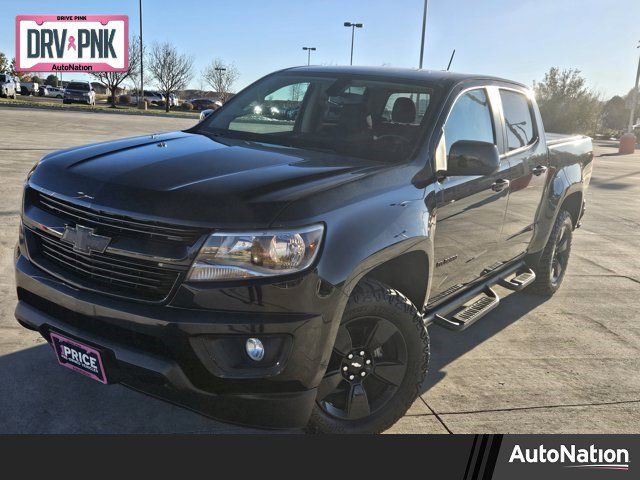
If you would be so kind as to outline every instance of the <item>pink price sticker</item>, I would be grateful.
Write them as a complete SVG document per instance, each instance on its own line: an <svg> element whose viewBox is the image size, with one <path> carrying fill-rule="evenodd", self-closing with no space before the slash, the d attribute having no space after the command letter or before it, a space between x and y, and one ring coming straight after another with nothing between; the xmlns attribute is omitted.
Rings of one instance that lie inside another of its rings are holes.
<svg viewBox="0 0 640 480"><path fill-rule="evenodd" d="M16 56L16 70L24 72L123 72L128 70L129 66L128 50L129 44L127 15L17 15L16 20Z"/></svg>

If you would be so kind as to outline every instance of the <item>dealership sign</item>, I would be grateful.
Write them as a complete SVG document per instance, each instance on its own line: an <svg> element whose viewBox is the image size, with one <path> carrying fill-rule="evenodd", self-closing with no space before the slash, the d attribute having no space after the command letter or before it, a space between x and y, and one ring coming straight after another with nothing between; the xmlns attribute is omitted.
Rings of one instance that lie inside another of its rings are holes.
<svg viewBox="0 0 640 480"><path fill-rule="evenodd" d="M126 71L128 67L128 16L124 15L17 15L16 20L16 71L57 72L109 72Z"/></svg>

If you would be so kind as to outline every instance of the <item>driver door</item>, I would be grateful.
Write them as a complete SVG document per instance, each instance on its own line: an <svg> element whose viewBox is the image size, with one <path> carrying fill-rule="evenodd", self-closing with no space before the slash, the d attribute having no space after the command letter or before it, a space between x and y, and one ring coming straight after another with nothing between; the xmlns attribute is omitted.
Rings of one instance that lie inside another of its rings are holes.
<svg viewBox="0 0 640 480"><path fill-rule="evenodd" d="M432 301L449 295L482 276L488 269L495 268L497 263L503 260L504 253L501 246L500 233L506 212L509 182L503 178L508 172L509 164L507 159L503 159L498 171L492 175L478 176L451 176L440 179L437 183L438 194L434 242L435 254L435 268L433 276ZM489 89L481 87L463 91L452 106L444 127L441 147L448 153L452 144L459 140L472 140L488 142L497 145L499 152L503 152L503 142L496 125L500 125L490 101L491 93Z"/></svg>

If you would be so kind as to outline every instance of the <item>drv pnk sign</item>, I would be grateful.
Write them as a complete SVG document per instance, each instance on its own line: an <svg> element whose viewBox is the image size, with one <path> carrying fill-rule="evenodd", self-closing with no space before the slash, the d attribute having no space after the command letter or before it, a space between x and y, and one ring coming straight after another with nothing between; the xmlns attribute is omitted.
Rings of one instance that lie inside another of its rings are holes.
<svg viewBox="0 0 640 480"><path fill-rule="evenodd" d="M21 71L54 72L111 72L126 71L128 67L128 16L124 15L17 15L16 20L16 70Z"/></svg>

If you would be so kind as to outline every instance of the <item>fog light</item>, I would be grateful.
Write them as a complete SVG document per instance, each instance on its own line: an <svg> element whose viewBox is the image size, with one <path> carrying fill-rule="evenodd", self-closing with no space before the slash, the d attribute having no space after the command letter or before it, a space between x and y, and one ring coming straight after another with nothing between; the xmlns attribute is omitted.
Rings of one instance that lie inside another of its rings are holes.
<svg viewBox="0 0 640 480"><path fill-rule="evenodd" d="M248 355L251 359L255 361L259 361L263 359L264 355L264 348L263 343L259 339L255 338L249 338L246 342L246 351Z"/></svg>

